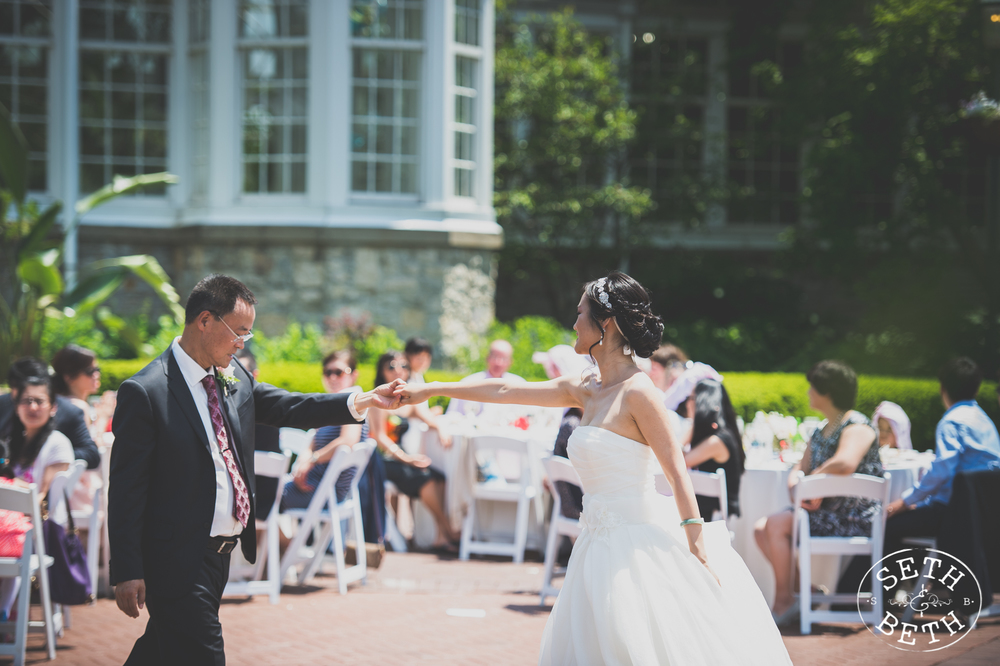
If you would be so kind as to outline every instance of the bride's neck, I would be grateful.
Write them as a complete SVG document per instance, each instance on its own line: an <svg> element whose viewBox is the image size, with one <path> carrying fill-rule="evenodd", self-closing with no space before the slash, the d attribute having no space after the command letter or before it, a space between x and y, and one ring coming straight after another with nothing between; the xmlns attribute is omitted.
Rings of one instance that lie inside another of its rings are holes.
<svg viewBox="0 0 1000 666"><path fill-rule="evenodd" d="M602 384L606 386L615 384L634 373L637 368L631 356L624 355L620 347L616 349L612 347L606 350L595 351L594 357L599 370Z"/></svg>

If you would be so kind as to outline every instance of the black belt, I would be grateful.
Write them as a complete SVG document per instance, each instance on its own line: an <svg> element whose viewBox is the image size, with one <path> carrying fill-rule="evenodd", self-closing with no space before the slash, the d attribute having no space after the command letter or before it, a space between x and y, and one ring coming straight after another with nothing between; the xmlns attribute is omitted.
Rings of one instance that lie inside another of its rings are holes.
<svg viewBox="0 0 1000 666"><path fill-rule="evenodd" d="M208 541L207 548L209 551L221 554L228 554L235 548L238 542L238 537L210 536Z"/></svg>

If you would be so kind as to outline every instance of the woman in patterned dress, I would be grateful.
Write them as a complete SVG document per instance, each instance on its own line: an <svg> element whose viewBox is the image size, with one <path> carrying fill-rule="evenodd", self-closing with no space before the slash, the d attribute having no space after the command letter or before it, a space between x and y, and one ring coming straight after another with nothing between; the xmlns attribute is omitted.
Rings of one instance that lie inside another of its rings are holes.
<svg viewBox="0 0 1000 666"><path fill-rule="evenodd" d="M817 363L806 375L810 385L808 394L810 407L827 417L821 427L815 431L801 461L793 467L789 476L789 493L794 498L794 485L799 481L797 472L800 468L806 474L830 474L849 475L857 473L883 477L883 470L879 455L878 434L865 415L853 410L857 393L857 377L853 369L841 362L828 360ZM775 599L772 611L778 624L791 620L798 608L793 595L793 581L791 572L793 509L789 508L758 521L754 528L756 541L774 569L776 582ZM880 502L859 498L831 497L804 501L802 506L810 512L810 531L813 536L857 536L870 534L872 518L881 510Z"/></svg>

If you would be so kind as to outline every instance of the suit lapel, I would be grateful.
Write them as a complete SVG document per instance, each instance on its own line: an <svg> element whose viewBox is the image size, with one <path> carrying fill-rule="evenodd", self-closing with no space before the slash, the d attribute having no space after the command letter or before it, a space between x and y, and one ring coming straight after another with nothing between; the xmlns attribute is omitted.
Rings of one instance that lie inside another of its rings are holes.
<svg viewBox="0 0 1000 666"><path fill-rule="evenodd" d="M190 390L173 354L172 348L168 348L161 359L169 390L180 406L182 411L199 439L211 454L210 442L202 420L199 414Z"/></svg>

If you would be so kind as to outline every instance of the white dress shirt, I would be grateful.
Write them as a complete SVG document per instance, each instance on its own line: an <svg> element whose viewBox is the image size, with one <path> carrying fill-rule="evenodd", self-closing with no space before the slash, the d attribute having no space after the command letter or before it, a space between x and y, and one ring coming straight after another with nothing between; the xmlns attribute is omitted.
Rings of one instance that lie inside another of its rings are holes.
<svg viewBox="0 0 1000 666"><path fill-rule="evenodd" d="M179 343L180 336L173 341L171 348L190 391L206 432L215 469L216 487L216 496L215 509L210 536L235 536L241 533L243 529L233 512L234 492L232 481L221 453L209 412L208 395L201 380L207 375L215 376L215 367L208 370L203 368L183 350ZM363 421L367 412L361 413L354 407L355 393L348 396L348 407L351 414L357 421Z"/></svg>

